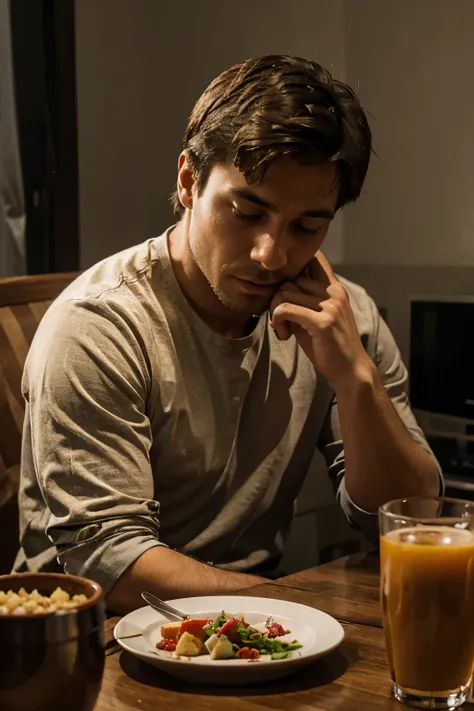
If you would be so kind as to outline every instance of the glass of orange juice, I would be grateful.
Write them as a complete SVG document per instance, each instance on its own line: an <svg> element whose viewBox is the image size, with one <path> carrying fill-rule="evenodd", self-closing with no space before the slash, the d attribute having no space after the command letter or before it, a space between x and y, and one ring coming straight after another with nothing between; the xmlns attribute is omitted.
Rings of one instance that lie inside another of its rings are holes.
<svg viewBox="0 0 474 711"><path fill-rule="evenodd" d="M474 502L439 497L441 498L411 498L389 502L379 509L381 573L381 599L386 643L395 699L407 705L430 709L451 709L460 706L468 697L472 679L474 660Z"/></svg>

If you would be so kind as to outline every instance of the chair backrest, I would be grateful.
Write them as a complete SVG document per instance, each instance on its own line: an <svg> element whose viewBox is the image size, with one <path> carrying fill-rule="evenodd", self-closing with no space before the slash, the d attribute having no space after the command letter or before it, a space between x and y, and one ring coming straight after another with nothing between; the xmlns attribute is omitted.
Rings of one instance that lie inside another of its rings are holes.
<svg viewBox="0 0 474 711"><path fill-rule="evenodd" d="M21 450L21 438L24 414L24 404L21 392L21 381L23 368L28 350L39 323L50 304L69 283L76 277L78 273L65 273L6 278L0 280L0 541L0 573L9 572L18 546L18 521L16 496L18 488Z"/></svg>

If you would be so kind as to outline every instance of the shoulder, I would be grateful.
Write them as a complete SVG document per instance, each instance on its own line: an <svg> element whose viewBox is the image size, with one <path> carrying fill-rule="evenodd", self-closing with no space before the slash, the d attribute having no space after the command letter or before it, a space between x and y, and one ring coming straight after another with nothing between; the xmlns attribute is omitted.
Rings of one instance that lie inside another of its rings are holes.
<svg viewBox="0 0 474 711"><path fill-rule="evenodd" d="M95 327L104 329L104 335L118 329L124 336L142 338L146 334L150 309L157 297L153 289L156 273L164 268L160 250L155 247L164 236L150 240L113 255L92 266L76 278L57 298L48 309L40 324L35 338L36 342L52 335L77 339L86 335L87 329Z"/></svg>
<svg viewBox="0 0 474 711"><path fill-rule="evenodd" d="M156 256L152 248L153 239L103 260L86 271L67 287L51 305L43 317L35 334L26 363L27 370L31 369L33 364L57 364L65 361L66 353L84 362L86 354L93 361L106 357L124 358L130 362L138 362L143 366L148 361L147 354L153 339L148 317L147 305L154 298L150 275L155 267Z"/></svg>
<svg viewBox="0 0 474 711"><path fill-rule="evenodd" d="M388 326L380 314L376 303L363 287L343 277L337 276L347 291L360 336L365 349L375 362L383 368L393 368L400 369L402 365L399 350L395 340Z"/></svg>
<svg viewBox="0 0 474 711"><path fill-rule="evenodd" d="M407 379L407 372L394 337L385 321L381 316L375 302L363 287L345 278L337 276L347 290L363 345L365 349L377 366L382 375L385 385L392 383L404 384Z"/></svg>
<svg viewBox="0 0 474 711"><path fill-rule="evenodd" d="M120 299L120 294L126 294L126 289L119 290L124 286L132 292L139 291L140 287L150 281L153 269L159 268L159 252L153 247L158 240L149 240L107 257L89 268L76 278L59 296L55 303L62 303L73 300L98 299L116 296Z"/></svg>
<svg viewBox="0 0 474 711"><path fill-rule="evenodd" d="M337 274L338 281L346 288L359 331L361 335L375 336L379 326L379 322L380 318L377 306L372 298L362 286L351 281Z"/></svg>

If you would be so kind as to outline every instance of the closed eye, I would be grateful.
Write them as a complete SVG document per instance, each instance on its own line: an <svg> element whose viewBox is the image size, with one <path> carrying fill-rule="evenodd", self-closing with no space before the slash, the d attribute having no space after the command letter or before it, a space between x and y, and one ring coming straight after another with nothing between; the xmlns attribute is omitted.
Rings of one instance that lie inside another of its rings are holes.
<svg viewBox="0 0 474 711"><path fill-rule="evenodd" d="M233 214L239 219L243 221L253 223L257 222L264 216L263 213L245 213L236 208L235 205L232 208Z"/></svg>
<svg viewBox="0 0 474 711"><path fill-rule="evenodd" d="M319 226L313 229L306 228L302 225L297 223L294 227L296 233L297 233L309 236L314 236L320 231L321 227Z"/></svg>
<svg viewBox="0 0 474 711"><path fill-rule="evenodd" d="M265 213L249 213L241 211L233 204L232 209L233 214L241 221L247 223L256 224L265 218ZM290 225L295 234L307 236L315 236L322 228L321 224L314 228L307 228L298 221L295 221Z"/></svg>

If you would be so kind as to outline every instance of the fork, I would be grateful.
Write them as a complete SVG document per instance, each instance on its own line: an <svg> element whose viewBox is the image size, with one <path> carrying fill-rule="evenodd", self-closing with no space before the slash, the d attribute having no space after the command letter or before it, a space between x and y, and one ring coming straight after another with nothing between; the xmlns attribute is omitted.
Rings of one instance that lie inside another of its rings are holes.
<svg viewBox="0 0 474 711"><path fill-rule="evenodd" d="M188 619L190 616L170 605L151 593L146 591L142 591L141 596L144 601L154 609L159 612L165 617L171 621L182 621Z"/></svg>

